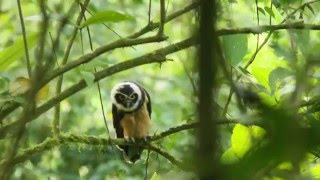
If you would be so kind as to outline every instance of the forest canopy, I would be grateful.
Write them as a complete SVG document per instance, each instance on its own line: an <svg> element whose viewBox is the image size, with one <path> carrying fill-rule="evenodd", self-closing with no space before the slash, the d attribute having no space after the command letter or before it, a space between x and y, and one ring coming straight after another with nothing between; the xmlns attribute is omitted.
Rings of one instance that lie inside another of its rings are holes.
<svg viewBox="0 0 320 180"><path fill-rule="evenodd" d="M24 0L8 1L0 0L0 179L219 179L320 179L320 173L320 115L320 67L320 25L319 21L320 0L192 0L188 1L178 0L108 0L76 0L72 1L52 0ZM149 137L132 139L116 138L111 93L112 87L124 81L132 81L142 86L150 95L152 110ZM138 147L144 149L140 160L134 163L128 163L117 146Z"/></svg>

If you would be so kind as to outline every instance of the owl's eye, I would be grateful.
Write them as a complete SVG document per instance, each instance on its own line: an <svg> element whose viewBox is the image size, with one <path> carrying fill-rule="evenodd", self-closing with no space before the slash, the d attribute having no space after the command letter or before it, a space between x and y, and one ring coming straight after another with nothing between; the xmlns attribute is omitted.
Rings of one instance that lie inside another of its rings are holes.
<svg viewBox="0 0 320 180"><path fill-rule="evenodd" d="M124 95L120 94L118 94L118 96L120 100L124 100L125 99Z"/></svg>
<svg viewBox="0 0 320 180"><path fill-rule="evenodd" d="M131 94L129 98L132 99L136 99L137 98L137 94L135 93L132 94L132 96Z"/></svg>

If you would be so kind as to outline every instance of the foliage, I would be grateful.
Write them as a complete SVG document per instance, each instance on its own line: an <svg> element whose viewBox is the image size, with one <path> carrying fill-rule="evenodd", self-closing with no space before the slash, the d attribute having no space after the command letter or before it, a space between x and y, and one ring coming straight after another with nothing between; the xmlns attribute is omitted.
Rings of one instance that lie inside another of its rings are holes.
<svg viewBox="0 0 320 180"><path fill-rule="evenodd" d="M18 15L18 5L12 1L1 1L0 12L1 39L0 46L0 150L0 179L108 179L197 179L198 171L194 166L198 157L196 148L199 144L198 133L202 129L198 122L199 72L196 65L198 45L197 33L200 3L196 1L144 1L140 0L124 1L83 0L77 1L41 1L21 0L22 17ZM215 168L221 169L221 179L316 179L320 177L319 150L319 113L320 109L319 78L320 38L318 21L320 1L291 0L281 1L257 0L238 0L234 1L217 1L218 18L216 26L221 48L213 91L214 95L213 112L218 112L214 118L218 138L214 156L217 161ZM112 121L110 91L114 84L126 80L134 80L150 92L153 111L151 137L146 143L142 142L131 143L115 137ZM116 146L123 144L145 147L142 159L133 165L125 162ZM28 64L32 69L32 77L28 73ZM25 53L25 41L29 47ZM215 137L207 137L209 141Z"/></svg>

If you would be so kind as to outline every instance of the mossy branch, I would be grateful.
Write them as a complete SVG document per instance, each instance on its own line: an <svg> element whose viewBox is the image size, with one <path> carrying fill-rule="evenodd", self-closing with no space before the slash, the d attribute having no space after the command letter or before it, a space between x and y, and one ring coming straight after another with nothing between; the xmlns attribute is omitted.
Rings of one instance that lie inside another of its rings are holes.
<svg viewBox="0 0 320 180"><path fill-rule="evenodd" d="M191 170L191 167L187 167L179 160L178 160L167 152L158 147L152 145L152 142L162 139L166 137L180 132L186 130L197 128L198 123L188 123L171 128L168 130L150 137L147 142L137 141L136 143L132 142L125 141L124 139L106 138L99 137L95 136L86 135L68 134L63 133L55 137L49 137L41 143L29 148L22 150L12 159L12 163L15 164L21 163L27 160L32 156L54 148L55 147L74 143L81 144L93 145L91 146L104 145L106 146L111 145L124 145L141 146L145 148L155 152L161 155L172 163L185 170ZM230 124L239 123L239 121L235 120L219 120L216 125ZM7 160L3 160L0 162L0 166L4 165ZM249 124L254 124L252 123L246 123Z"/></svg>
<svg viewBox="0 0 320 180"><path fill-rule="evenodd" d="M104 138L100 138L95 136L84 135L68 134L61 134L55 137L50 137L41 143L32 147L25 149L20 152L13 158L11 162L15 164L21 163L27 160L32 156L54 148L54 147L71 144L73 143L90 145L94 146L101 145L105 145L105 146L113 144L114 145L122 145L141 146L152 151L154 151L160 154L166 158L172 163L175 164L180 167L183 163L178 160L177 160L172 156L168 153L155 146L145 142L141 143L128 142L123 139ZM7 160L4 160L0 162L0 166L5 165Z"/></svg>

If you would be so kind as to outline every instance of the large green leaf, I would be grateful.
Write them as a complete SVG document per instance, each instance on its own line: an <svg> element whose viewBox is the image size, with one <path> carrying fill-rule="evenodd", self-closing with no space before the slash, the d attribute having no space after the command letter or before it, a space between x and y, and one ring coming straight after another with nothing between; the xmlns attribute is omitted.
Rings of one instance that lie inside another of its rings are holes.
<svg viewBox="0 0 320 180"><path fill-rule="evenodd" d="M270 72L269 77L269 83L270 89L272 94L276 91L278 87L277 87L281 81L287 77L293 74L292 73L292 72L285 68L279 67L275 69Z"/></svg>
<svg viewBox="0 0 320 180"><path fill-rule="evenodd" d="M0 71L1 71L7 68L12 63L20 58L25 55L25 52L23 38L22 36L19 36L15 42L10 46L6 48L2 51L0 53ZM36 44L38 37L38 33L33 33L28 35L27 36L26 40L27 38L28 46L29 50L36 45Z"/></svg>
<svg viewBox="0 0 320 180"><path fill-rule="evenodd" d="M221 162L225 164L231 164L236 162L240 160L239 159L235 153L233 148L232 147L230 148L223 153L221 157Z"/></svg>
<svg viewBox="0 0 320 180"><path fill-rule="evenodd" d="M245 34L238 34L236 35L227 35L223 36L223 47L226 59L227 59L232 66L237 66L242 60L245 55L246 55L248 47L248 42L247 35Z"/></svg>
<svg viewBox="0 0 320 180"><path fill-rule="evenodd" d="M270 68L265 67L255 66L256 67L252 68L252 73L254 77L255 77L259 84L263 86L267 89L271 88L269 86L268 79L270 72Z"/></svg>
<svg viewBox="0 0 320 180"><path fill-rule="evenodd" d="M261 140L264 136L266 134L266 130L258 126L252 125L254 126L250 127L252 137L256 140Z"/></svg>
<svg viewBox="0 0 320 180"><path fill-rule="evenodd" d="M234 153L238 156L236 157L243 157L248 151L251 148L252 144L250 130L249 128L243 125L239 124L238 124L236 125L235 125L231 139L231 142Z"/></svg>
<svg viewBox="0 0 320 180"><path fill-rule="evenodd" d="M92 24L97 24L107 22L115 22L128 21L126 20L133 21L134 19L135 18L129 15L125 14L124 14L114 11L101 11L94 14L84 22L81 24L81 28L85 27Z"/></svg>

